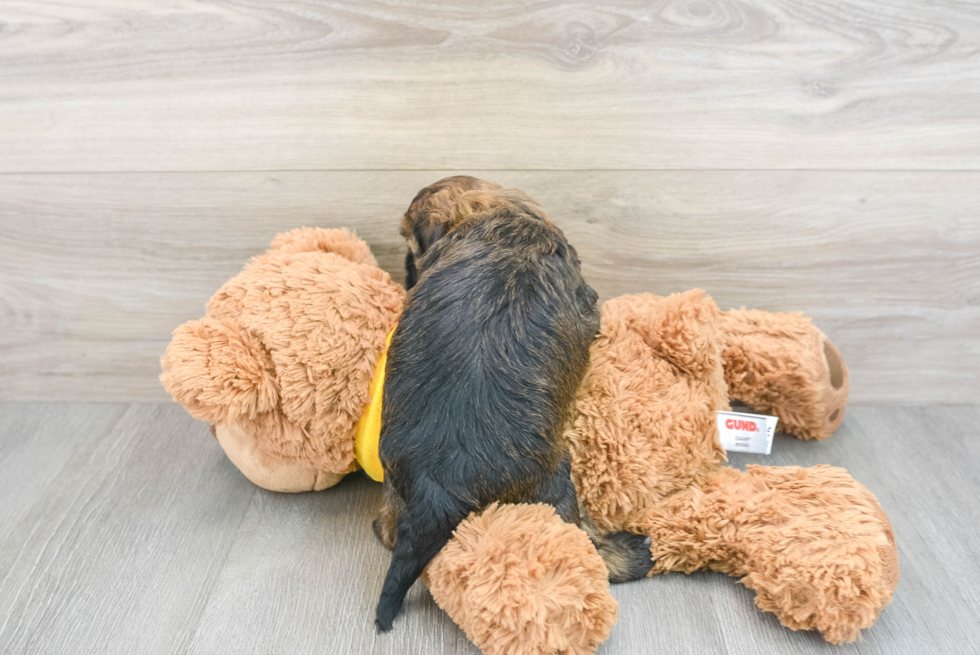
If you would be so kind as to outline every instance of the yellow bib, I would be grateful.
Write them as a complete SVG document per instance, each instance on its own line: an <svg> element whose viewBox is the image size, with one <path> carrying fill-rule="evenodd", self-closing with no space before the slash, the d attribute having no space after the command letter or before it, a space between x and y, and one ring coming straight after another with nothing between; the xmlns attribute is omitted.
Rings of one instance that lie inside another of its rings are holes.
<svg viewBox="0 0 980 655"><path fill-rule="evenodd" d="M357 424L354 447L355 458L358 465L368 476L379 482L383 480L383 469L379 455L379 447L382 411L382 401L387 353L396 325L391 330L386 337L383 350L377 362L374 375L369 388L369 399Z"/></svg>

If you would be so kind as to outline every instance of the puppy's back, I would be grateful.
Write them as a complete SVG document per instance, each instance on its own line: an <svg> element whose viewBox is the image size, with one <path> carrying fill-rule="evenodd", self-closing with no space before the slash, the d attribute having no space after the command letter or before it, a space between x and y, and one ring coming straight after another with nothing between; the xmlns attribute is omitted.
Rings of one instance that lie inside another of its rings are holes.
<svg viewBox="0 0 980 655"><path fill-rule="evenodd" d="M378 627L388 629L408 588L466 515L493 502L536 501L555 475L566 449L561 431L588 362L588 348L599 326L595 292L583 282L576 254L555 226L534 216L498 208L471 216L437 242L420 261L419 280L407 299L405 309L389 349L382 415L381 454L386 476L406 506L398 521L396 547L378 608Z"/></svg>
<svg viewBox="0 0 980 655"><path fill-rule="evenodd" d="M418 285L411 294L389 352L389 374L385 389L383 433L394 438L382 440L382 458L399 459L416 470L433 467L436 475L464 459L492 459L497 469L509 462L524 470L512 472L517 479L535 475L534 467L545 461L552 469L564 448L559 434L588 360L588 347L599 326L594 292L583 283L576 255L557 228L531 216L500 210L476 215L438 242L427 256ZM520 490L489 488L476 501L517 500ZM414 449L400 452L409 443Z"/></svg>

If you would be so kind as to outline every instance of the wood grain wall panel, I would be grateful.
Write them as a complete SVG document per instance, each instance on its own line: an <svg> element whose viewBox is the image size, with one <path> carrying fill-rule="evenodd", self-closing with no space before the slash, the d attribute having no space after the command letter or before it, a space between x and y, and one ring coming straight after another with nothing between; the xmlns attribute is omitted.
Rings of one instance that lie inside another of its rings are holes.
<svg viewBox="0 0 980 655"><path fill-rule="evenodd" d="M547 207L580 252L587 278L603 298L646 291L663 294L701 286L723 307L746 306L775 311L806 311L841 349L851 369L854 402L972 402L980 386L980 173L730 171L594 172L471 172L529 192ZM382 265L400 280L403 251L396 221L416 191L450 171L349 172L0 175L0 400L166 400L156 380L158 361L174 326L201 315L208 297L251 256L262 252L276 232L304 225L352 227L369 242Z"/></svg>
<svg viewBox="0 0 980 655"><path fill-rule="evenodd" d="M868 0L810 3L764 0L749 3L732 0L613 0L595 3L538 0L490 5L470 0L438 2L271 2L256 0L145 2L126 0L8 0L0 8L0 171L188 171L192 170L489 169L976 169L980 164L980 5L952 0L923 3Z"/></svg>

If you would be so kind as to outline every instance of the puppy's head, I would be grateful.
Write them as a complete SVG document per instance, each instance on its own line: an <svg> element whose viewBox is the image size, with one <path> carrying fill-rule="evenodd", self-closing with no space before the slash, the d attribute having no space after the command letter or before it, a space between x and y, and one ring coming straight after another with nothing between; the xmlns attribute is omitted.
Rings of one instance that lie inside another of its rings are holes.
<svg viewBox="0 0 980 655"><path fill-rule="evenodd" d="M552 225L550 217L540 205L520 190L506 189L495 183L468 176L454 176L445 178L421 190L416 196L401 221L401 233L408 245L408 252L406 256L406 288L412 288L418 279L417 262L435 242L473 214L500 208L510 208L518 213L534 216Z"/></svg>

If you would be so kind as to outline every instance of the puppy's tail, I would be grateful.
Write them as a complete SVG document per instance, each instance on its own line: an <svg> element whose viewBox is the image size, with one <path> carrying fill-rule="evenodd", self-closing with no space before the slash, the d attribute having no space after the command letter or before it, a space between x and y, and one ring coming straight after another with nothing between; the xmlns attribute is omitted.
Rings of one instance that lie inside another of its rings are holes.
<svg viewBox="0 0 980 655"><path fill-rule="evenodd" d="M442 549L452 536L453 530L466 515L441 487L428 478L422 478L417 482L408 507L397 518L397 540L376 611L376 626L381 633L389 631L402 606L406 594L432 558Z"/></svg>

